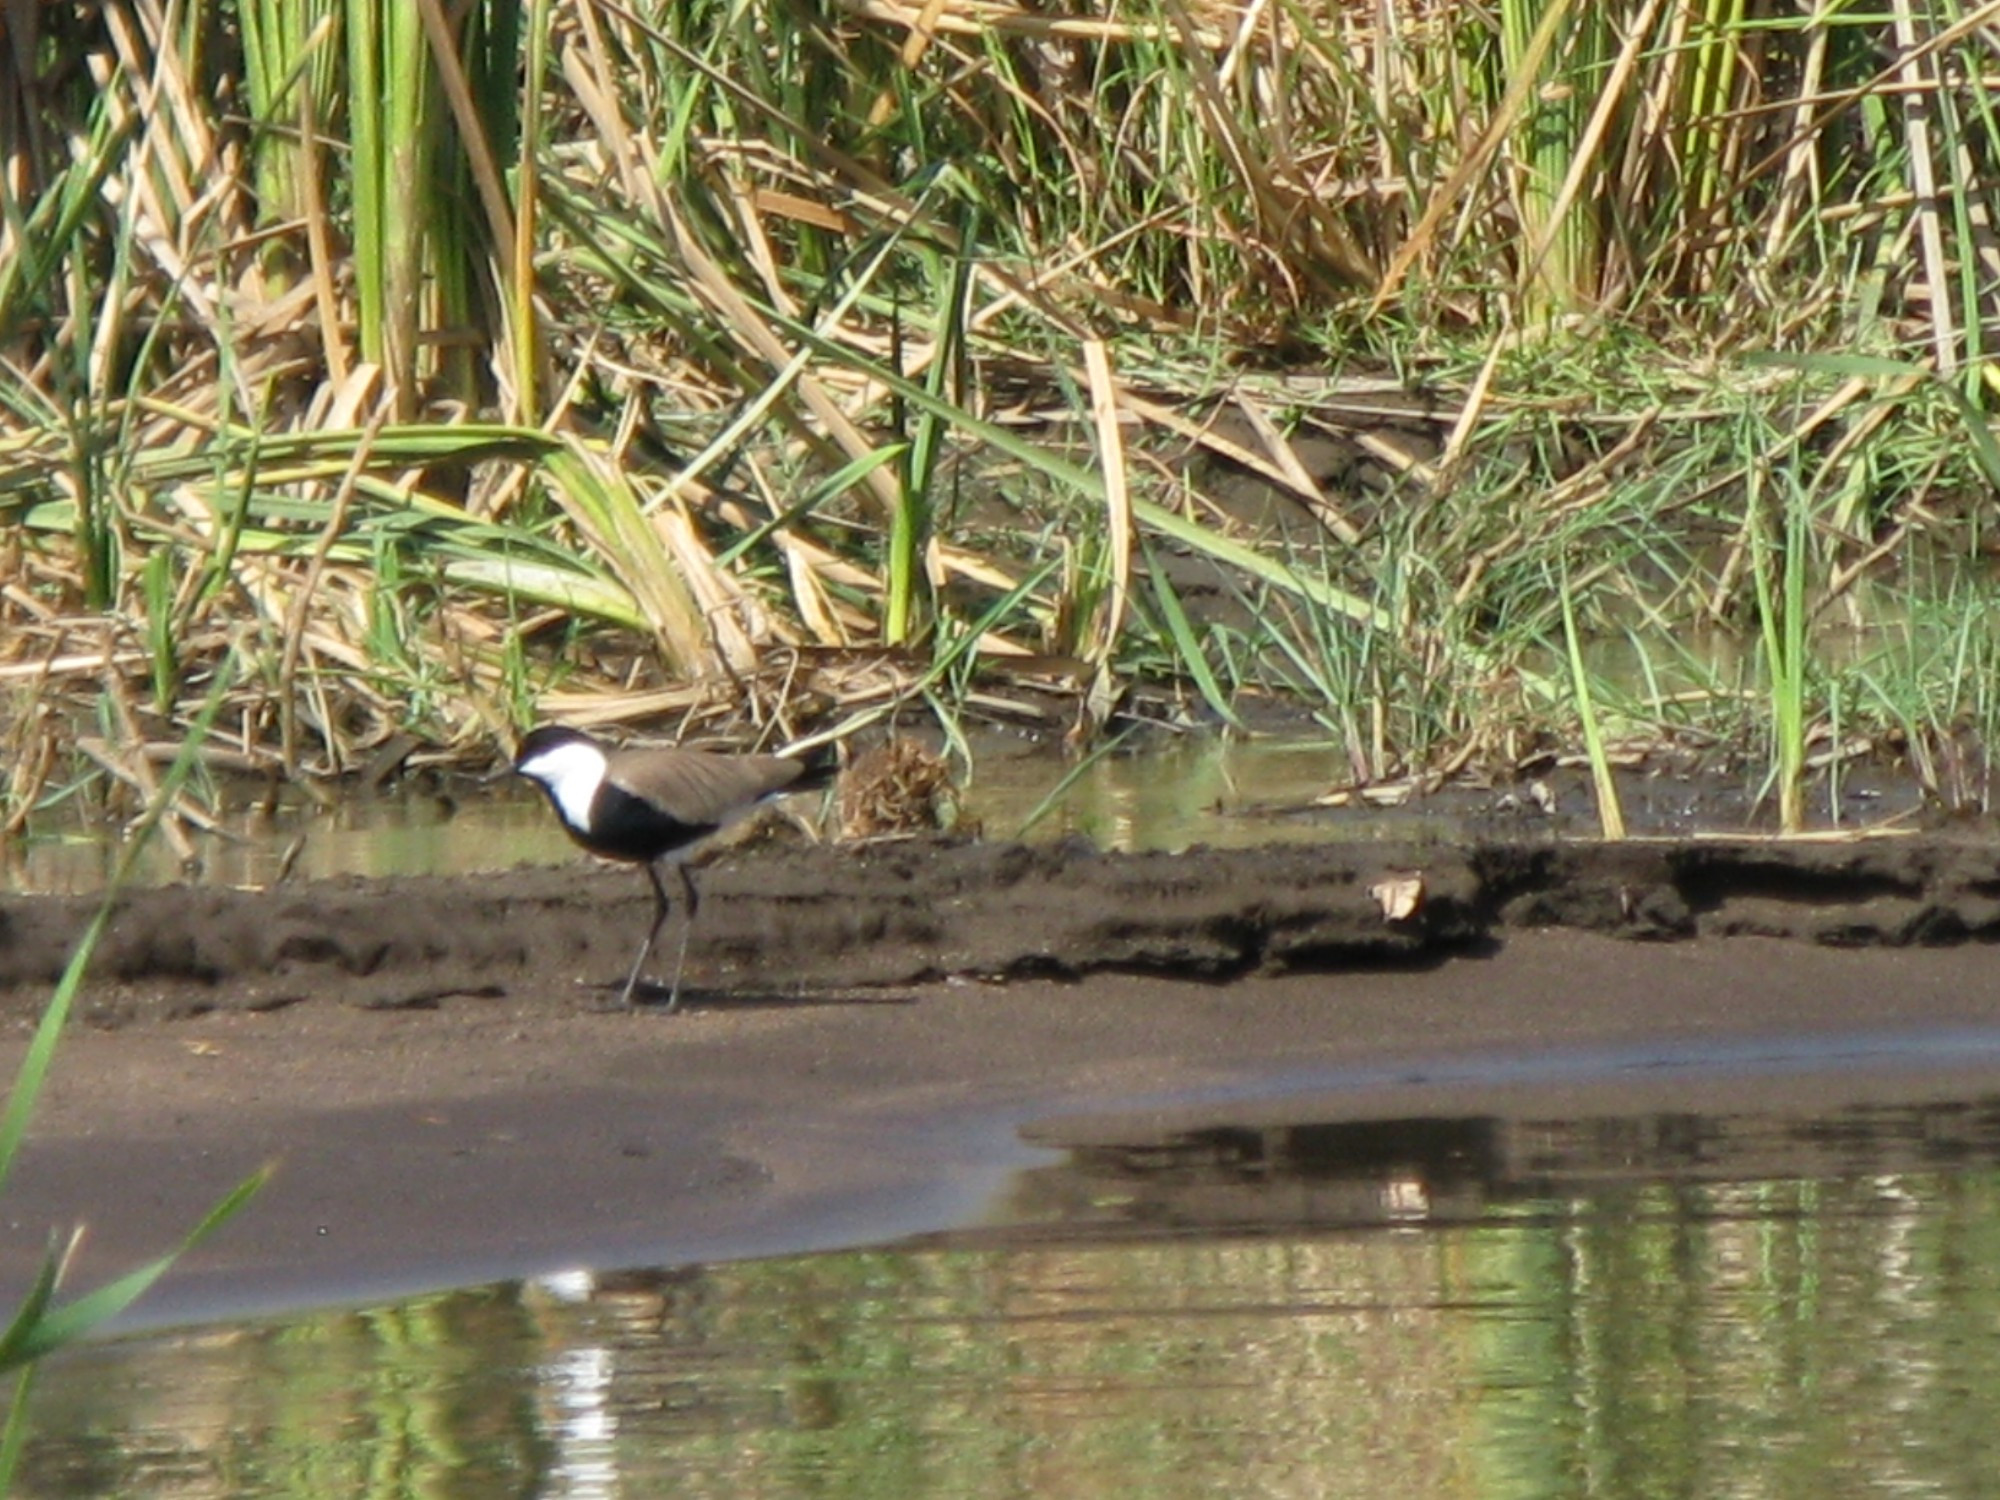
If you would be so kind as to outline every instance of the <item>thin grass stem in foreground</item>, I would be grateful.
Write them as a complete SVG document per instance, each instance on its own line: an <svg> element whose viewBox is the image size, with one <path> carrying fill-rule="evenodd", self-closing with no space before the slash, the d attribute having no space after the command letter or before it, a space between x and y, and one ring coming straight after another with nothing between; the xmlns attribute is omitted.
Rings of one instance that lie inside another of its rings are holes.
<svg viewBox="0 0 2000 1500"><path fill-rule="evenodd" d="M86 1335L131 1306L185 1253L240 1210L261 1187L272 1169L267 1166L252 1174L210 1209L174 1250L67 1303L55 1302L62 1275L81 1230L53 1242L28 1295L0 1337L0 1372L19 1370L0 1447L0 1493L11 1489L25 1434L25 1411L35 1360ZM34 1033L0 1115L0 1191L10 1175L87 969L143 848L199 763L201 748L224 703L234 673L232 656L217 675L202 709L125 849L105 896L71 956Z"/></svg>

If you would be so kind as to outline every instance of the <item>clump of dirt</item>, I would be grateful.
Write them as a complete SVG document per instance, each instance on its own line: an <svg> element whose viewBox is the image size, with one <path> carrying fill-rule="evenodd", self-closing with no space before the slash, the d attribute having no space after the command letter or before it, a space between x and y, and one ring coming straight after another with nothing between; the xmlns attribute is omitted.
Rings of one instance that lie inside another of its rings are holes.
<svg viewBox="0 0 2000 1500"><path fill-rule="evenodd" d="M748 999L951 977L1080 976L1113 970L1220 982L1242 974L1434 963L1450 954L1502 945L1512 928L1559 927L1654 941L1751 934L1831 946L1945 944L2000 938L2000 844L1915 836L1838 842L1711 841L1602 843L1348 844L1110 855L1076 842L1044 847L934 839L852 849L734 851L707 872L687 970L693 988ZM122 898L93 966L82 1009L98 1025L325 1000L371 1007L422 1007L458 993L565 994L594 1007L623 972L651 911L648 887L632 870L583 864L454 878L339 880L255 890L184 887L136 891ZM0 1010L28 1015L44 1002L97 905L88 897L0 897Z"/></svg>

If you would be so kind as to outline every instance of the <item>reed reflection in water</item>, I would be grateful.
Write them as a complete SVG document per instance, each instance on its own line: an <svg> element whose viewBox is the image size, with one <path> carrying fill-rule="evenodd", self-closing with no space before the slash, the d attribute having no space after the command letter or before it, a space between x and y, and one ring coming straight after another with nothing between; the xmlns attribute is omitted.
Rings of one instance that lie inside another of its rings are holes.
<svg viewBox="0 0 2000 1500"><path fill-rule="evenodd" d="M858 1251L656 1272L558 1277L262 1326L107 1344L61 1359L42 1373L24 1495L827 1496L1504 1496L1988 1494L2000 1423L2000 1173L1985 1167L1830 1180L1637 1181L1432 1217L1418 1183L1381 1178L1376 1222L1336 1228L1238 1226L1227 1233L1125 1219L1116 1233L1050 1224L994 1244Z"/></svg>

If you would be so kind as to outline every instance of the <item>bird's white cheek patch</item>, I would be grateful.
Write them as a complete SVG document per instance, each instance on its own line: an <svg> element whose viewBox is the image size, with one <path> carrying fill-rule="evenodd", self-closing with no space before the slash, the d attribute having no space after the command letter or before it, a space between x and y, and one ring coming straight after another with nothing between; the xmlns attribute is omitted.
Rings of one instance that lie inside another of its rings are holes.
<svg viewBox="0 0 2000 1500"><path fill-rule="evenodd" d="M521 763L519 773L538 781L547 788L564 822L579 830L588 829L592 805L605 774L606 764L604 756L592 746L572 743L557 746Z"/></svg>

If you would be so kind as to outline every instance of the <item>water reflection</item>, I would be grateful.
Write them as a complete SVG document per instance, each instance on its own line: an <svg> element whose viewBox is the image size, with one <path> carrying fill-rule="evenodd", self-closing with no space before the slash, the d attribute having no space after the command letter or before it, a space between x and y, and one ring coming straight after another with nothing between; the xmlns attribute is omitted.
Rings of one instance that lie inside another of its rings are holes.
<svg viewBox="0 0 2000 1500"><path fill-rule="evenodd" d="M1330 739L1243 738L1215 733L1178 736L1073 766L1049 747L988 738L974 747L974 775L964 790L964 811L987 838L1047 842L1078 835L1106 850L1143 851L1341 841L1452 841L1475 837L1534 838L1596 834L1594 798L1581 765L1539 765L1517 785L1450 786L1421 797L1408 785L1375 789L1386 801L1344 795L1332 806L1328 795L1352 779L1345 756ZM380 795L352 791L323 806L291 788L271 802L264 787L221 787L213 812L220 832L193 838L198 880L255 888L283 879L459 874L579 858L537 793L511 777L488 784L418 780ZM0 890L73 894L102 890L123 851L105 811L79 801L33 819L28 840L0 844ZM1702 773L1662 762L1620 773L1622 806L1634 832L1671 834L1753 827L1761 805L1760 772ZM1836 803L1812 802L1811 817L1855 827L1905 815L1923 800L1916 785L1885 778L1878 766L1844 771ZM135 878L144 885L188 878L163 840L145 850Z"/></svg>
<svg viewBox="0 0 2000 1500"><path fill-rule="evenodd" d="M353 795L324 808L294 794L270 810L223 801L215 816L221 833L196 836L192 842L200 865L193 878L216 885L262 888L287 878L386 877L462 873L506 868L521 862L556 864L574 857L574 849L542 805L508 789L470 800L416 791L382 796ZM51 894L88 894L106 888L125 849L107 821L85 811L76 818L40 818L27 842L0 845L0 889ZM133 881L143 885L167 885L187 877L164 839L154 838L140 854Z"/></svg>
<svg viewBox="0 0 2000 1500"><path fill-rule="evenodd" d="M575 1496L1217 1495L1508 1496L1977 1494L1988 1492L2000 1370L2000 1098L1874 1104L1809 1119L1776 1111L1571 1120L1324 1121L1130 1132L1069 1126L1070 1160L1022 1175L995 1226L918 1245L629 1274L577 1274L287 1322L98 1346L55 1361L38 1387L24 1494Z"/></svg>
<svg viewBox="0 0 2000 1500"><path fill-rule="evenodd" d="M1080 834L1108 850L1182 849L1196 843L1235 848L1272 842L1452 836L1489 799L1371 809L1314 807L1314 801L1344 775L1337 749L1325 741L1240 740L1205 734L1176 739L1142 752L1098 757L1072 778L1072 767L1047 748L994 743L980 749L965 808L990 838L1013 838L1027 824L1036 842ZM488 785L414 786L382 795L352 794L323 807L291 791L267 808L261 787L223 796L215 810L221 833L195 837L200 879L224 885L263 886L282 879L453 874L574 860L577 853L533 789L509 779ZM0 889L69 894L102 890L123 849L103 811L79 805L36 818L27 842L0 845ZM135 878L141 884L165 884L184 877L166 843L156 839L144 852Z"/></svg>

